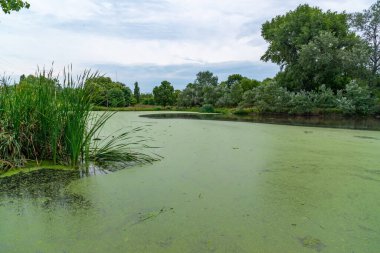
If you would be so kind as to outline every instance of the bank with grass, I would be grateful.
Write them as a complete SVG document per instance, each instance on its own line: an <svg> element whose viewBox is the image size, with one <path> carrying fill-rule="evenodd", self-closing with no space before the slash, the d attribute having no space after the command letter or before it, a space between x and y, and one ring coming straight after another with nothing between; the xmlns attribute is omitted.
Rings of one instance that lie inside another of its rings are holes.
<svg viewBox="0 0 380 253"><path fill-rule="evenodd" d="M106 166L110 164L120 164L153 162L155 158L134 150L134 146L140 146L143 140L133 141L131 136L135 132L141 131L141 127L128 131L121 130L108 136L102 136L101 131L105 124L115 114L111 112L93 113L92 94L84 88L85 81L97 75L87 71L74 78L71 68L64 70L61 78L53 74L53 70L48 71L42 70L35 75L22 79L18 84L12 85L5 79L2 80L0 91L0 173L34 164L37 168L43 162L47 162L52 166L61 165L74 169L82 169L91 166Z"/></svg>

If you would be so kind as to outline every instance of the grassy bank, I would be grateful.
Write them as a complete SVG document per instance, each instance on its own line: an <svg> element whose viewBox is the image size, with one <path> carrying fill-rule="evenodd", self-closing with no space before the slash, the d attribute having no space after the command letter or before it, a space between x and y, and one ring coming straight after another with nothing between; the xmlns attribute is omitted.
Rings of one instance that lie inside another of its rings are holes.
<svg viewBox="0 0 380 253"><path fill-rule="evenodd" d="M86 71L78 77L73 76L71 71L64 70L61 80L50 71L42 70L34 76L30 76L22 80L16 85L11 85L3 78L0 89L0 171L4 172L14 168L26 166L32 161L39 165L43 161L49 161L53 165L63 165L75 168L86 167L90 163L106 164L111 163L144 162L150 162L155 160L147 155L133 151L133 145L138 143L130 141L130 132L121 132L110 137L99 137L100 131L108 120L113 116L114 112L92 113L91 94L84 89L84 84L87 79L97 75ZM141 131L136 129L131 132Z"/></svg>

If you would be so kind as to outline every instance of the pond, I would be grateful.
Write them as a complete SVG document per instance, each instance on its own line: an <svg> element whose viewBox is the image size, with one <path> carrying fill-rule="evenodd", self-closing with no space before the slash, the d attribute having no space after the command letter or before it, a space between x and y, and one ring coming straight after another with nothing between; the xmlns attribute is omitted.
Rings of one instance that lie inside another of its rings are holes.
<svg viewBox="0 0 380 253"><path fill-rule="evenodd" d="M152 151L164 157L161 161L146 165L134 167L112 173L85 177L67 172L47 171L33 172L33 177L41 180L27 180L28 175L22 174L12 180L21 182L6 186L5 180L0 188L0 252L224 252L380 252L380 132L239 122L200 120L141 118L141 112L119 112L113 118L105 131L144 126L144 136L154 138L148 144L158 147Z"/></svg>

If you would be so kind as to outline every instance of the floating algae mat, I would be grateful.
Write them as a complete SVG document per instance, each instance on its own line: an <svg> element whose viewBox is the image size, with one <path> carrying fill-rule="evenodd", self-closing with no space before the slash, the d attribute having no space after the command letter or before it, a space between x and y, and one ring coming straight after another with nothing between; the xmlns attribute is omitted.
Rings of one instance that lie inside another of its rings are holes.
<svg viewBox="0 0 380 253"><path fill-rule="evenodd" d="M164 157L161 161L148 165L133 167L107 174L81 178L77 173L42 170L29 175L21 174L7 181L0 181L0 252L246 252L343 252L380 253L380 132L291 126L205 120L163 119L141 118L139 112L124 112L116 114L104 131L112 132L118 129L149 125L142 134L153 139L149 146L161 147L153 151Z"/></svg>

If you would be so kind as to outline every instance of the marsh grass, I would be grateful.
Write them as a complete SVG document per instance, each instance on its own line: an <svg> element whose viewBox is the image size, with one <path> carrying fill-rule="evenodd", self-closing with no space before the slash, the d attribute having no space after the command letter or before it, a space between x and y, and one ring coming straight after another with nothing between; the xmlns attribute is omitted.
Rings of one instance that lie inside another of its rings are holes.
<svg viewBox="0 0 380 253"><path fill-rule="evenodd" d="M14 85L9 85L9 80L5 78L1 79L0 96L0 169L5 170L15 167L23 166L29 161L34 161L38 164L42 161L51 161L55 164L62 164L77 168L90 162L109 163L115 162L119 163L131 161L141 163L151 162L157 159L133 149L134 144L144 143L127 143L130 139L132 133L124 132L118 133L115 138L108 137L106 141L99 142L95 140L100 131L108 120L113 116L115 112L92 113L91 95L84 87L85 81L98 75L89 71L85 71L77 77L73 76L71 67L64 69L62 78L53 74L53 70L38 70L34 76L29 76Z"/></svg>

